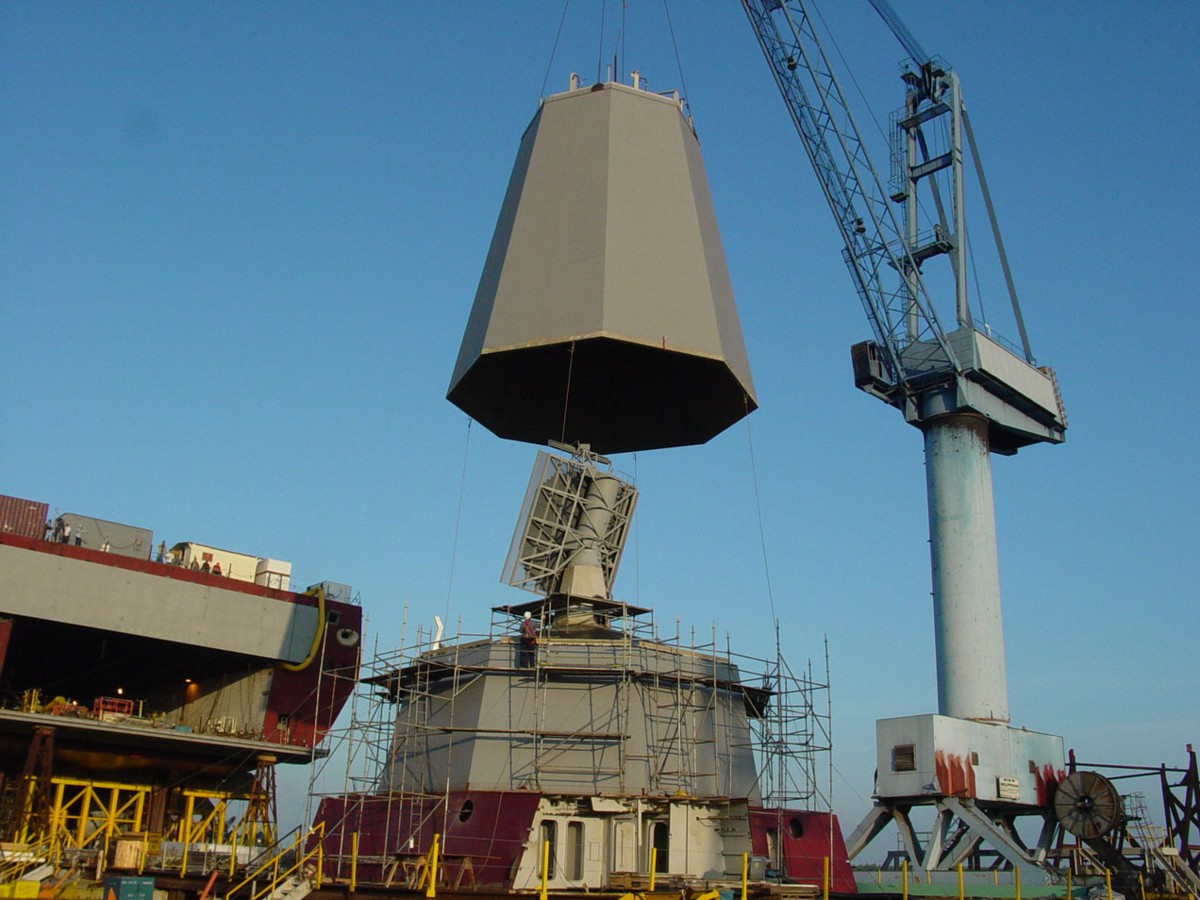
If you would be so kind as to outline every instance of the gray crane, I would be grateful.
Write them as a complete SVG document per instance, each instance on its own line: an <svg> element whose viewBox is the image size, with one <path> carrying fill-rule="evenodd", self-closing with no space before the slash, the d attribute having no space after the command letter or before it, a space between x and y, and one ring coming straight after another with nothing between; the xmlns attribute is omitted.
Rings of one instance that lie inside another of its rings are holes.
<svg viewBox="0 0 1200 900"><path fill-rule="evenodd" d="M1062 738L1009 728L990 453L1011 454L1032 443L1062 443L1067 423L1053 370L1035 364L956 74L940 60L927 55L884 0L871 1L907 50L905 106L894 117L892 177L887 184L872 161L823 46L807 0L741 0L841 234L845 262L875 337L851 348L856 386L899 410L924 435L934 607L939 714L882 721L878 724L876 807L849 841L852 855L895 819L918 866L928 869L952 865L986 840L1015 863L1041 863L1055 827L1048 800L1063 771ZM971 153L1019 334L1020 346L1005 345L973 311L968 279L964 135ZM939 822L928 847L919 847L907 813L914 804L935 803ZM1012 815L1041 814L1047 821L1037 850L1024 848L1011 826ZM950 268L937 282L925 269L944 259ZM930 226L922 224L922 208L932 209ZM947 286L935 301L933 285Z"/></svg>

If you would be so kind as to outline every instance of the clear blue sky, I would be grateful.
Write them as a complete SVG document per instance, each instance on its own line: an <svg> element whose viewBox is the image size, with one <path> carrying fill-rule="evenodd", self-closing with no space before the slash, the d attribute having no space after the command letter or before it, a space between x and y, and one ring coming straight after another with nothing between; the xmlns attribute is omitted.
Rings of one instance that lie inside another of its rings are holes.
<svg viewBox="0 0 1200 900"><path fill-rule="evenodd" d="M143 527L169 542L193 540L293 562L297 582L347 581L359 592L380 647L398 646L405 604L410 628L439 614L475 633L487 629L489 607L526 596L497 582L535 451L472 427L443 397L518 142L543 92L562 90L572 69L594 80L602 30L599 3L574 2L552 63L560 3L7 3L0 5L0 386L0 491ZM1067 443L993 460L1013 723L1059 734L1087 760L1174 765L1200 733L1197 411L1197 174L1200 7L1193 3L898 3L910 30L961 73L1039 361L1058 370L1071 424ZM870 336L814 178L737 2L674 3L674 28L762 409L706 446L619 457L643 493L617 595L655 608L662 630L716 631L742 653L771 655L774 640L753 485L756 472L773 600L793 666L831 649L837 808L849 829L869 807L875 718L936 710L921 438L895 412L853 389L847 347ZM880 118L900 103L899 47L865 5L829 5L839 44ZM661 2L629 2L622 69L637 67L658 91L681 86ZM618 22L610 2L603 54L611 58Z"/></svg>

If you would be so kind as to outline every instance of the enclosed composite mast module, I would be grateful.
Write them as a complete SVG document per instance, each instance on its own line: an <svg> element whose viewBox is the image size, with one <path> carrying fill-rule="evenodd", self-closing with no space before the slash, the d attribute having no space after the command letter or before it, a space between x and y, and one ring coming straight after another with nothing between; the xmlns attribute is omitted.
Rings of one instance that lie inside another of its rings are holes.
<svg viewBox="0 0 1200 900"><path fill-rule="evenodd" d="M818 884L828 857L834 890L855 890L842 836L832 813L785 805L762 791L752 734L781 702L779 679L750 681L729 654L659 640L649 610L613 598L613 585L638 493L603 454L702 444L756 408L752 381L697 139L677 95L646 92L635 74L632 85L602 83L582 88L574 75L568 91L545 98L522 139L449 388L449 399L501 437L554 447L538 454L502 580L535 594L537 599L493 608L493 615L511 624L506 637L431 647L376 681L398 706L392 747L375 793L326 799L319 813L330 849L357 833L364 858L427 858L436 833L452 881L528 891L543 882L551 889L628 889L651 872L687 883L740 881L745 857L770 862L750 875Z"/></svg>

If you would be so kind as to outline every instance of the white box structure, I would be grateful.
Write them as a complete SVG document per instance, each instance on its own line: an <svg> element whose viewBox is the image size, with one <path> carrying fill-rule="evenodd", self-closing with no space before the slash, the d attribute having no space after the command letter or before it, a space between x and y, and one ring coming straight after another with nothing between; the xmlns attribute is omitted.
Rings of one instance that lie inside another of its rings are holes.
<svg viewBox="0 0 1200 900"><path fill-rule="evenodd" d="M283 590L290 590L290 580L291 566L290 562L266 558L260 558L257 562L254 580L256 584Z"/></svg>
<svg viewBox="0 0 1200 900"><path fill-rule="evenodd" d="M953 796L978 801L1042 807L1048 806L1054 786L1065 776L1065 758L1062 737L998 724L979 722L932 714L877 720L877 768L875 796L885 799L918 798Z"/></svg>

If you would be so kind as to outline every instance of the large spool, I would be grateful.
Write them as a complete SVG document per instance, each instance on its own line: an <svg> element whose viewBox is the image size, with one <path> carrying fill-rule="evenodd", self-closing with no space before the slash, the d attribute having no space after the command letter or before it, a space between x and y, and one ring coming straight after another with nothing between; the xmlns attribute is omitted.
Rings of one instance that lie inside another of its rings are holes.
<svg viewBox="0 0 1200 900"><path fill-rule="evenodd" d="M1075 771L1060 782L1056 789L1053 800L1055 814L1065 829L1080 838L1089 839L1099 838L1116 828L1121 822L1123 814L1121 798L1116 788L1109 779L1095 772L1087 771Z"/></svg>
<svg viewBox="0 0 1200 900"><path fill-rule="evenodd" d="M757 407L748 362L696 137L676 98L608 82L551 96L542 105L523 137L483 271L448 392L449 399L500 437L543 444L550 440L590 445L595 452L612 453L703 443Z"/></svg>

